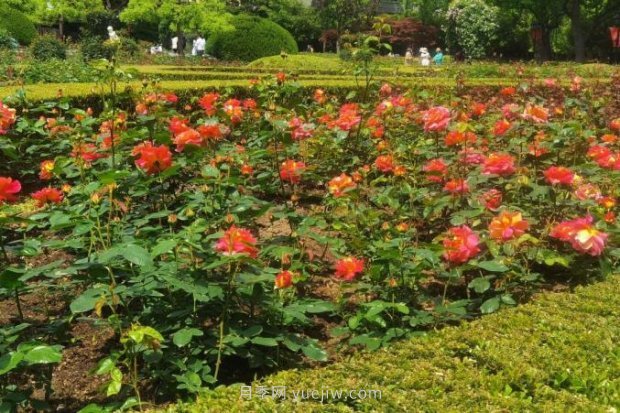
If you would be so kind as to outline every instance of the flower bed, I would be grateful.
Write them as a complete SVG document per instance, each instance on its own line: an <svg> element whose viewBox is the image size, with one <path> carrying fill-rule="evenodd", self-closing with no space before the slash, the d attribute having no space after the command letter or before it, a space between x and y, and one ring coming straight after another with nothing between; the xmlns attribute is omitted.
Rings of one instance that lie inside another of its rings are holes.
<svg viewBox="0 0 620 413"><path fill-rule="evenodd" d="M105 383L106 394L162 401L197 392L204 385L249 380L255 375L309 361L324 362L358 345L375 351L396 339L415 336L418 332L514 305L544 287L588 280L611 272L618 258L616 209L620 119L617 84L585 86L577 76L565 87L556 82L500 88L415 90L405 93L396 85L385 84L371 93L336 95L323 88L307 93L283 73L254 83L245 97L224 90L180 97L173 93L144 90L125 112L115 96L108 96L102 113L63 102L51 102L16 111L3 104L0 147L11 159L0 176L0 202L9 204L31 197L35 211L27 214L9 208L1 216L4 269L0 276L0 291L15 304L12 322L21 322L19 330L1 330L8 339L0 344L11 361L9 370L31 366L30 361L59 362L60 346L71 346L56 328L38 329L21 306L20 295L41 289L65 297L68 307L53 325L70 326L74 319L96 320L114 333L94 372ZM33 349L14 346L25 341L47 344L45 359L29 355ZM35 152L42 162L34 167L22 161ZM17 391L3 382L2 392Z"/></svg>

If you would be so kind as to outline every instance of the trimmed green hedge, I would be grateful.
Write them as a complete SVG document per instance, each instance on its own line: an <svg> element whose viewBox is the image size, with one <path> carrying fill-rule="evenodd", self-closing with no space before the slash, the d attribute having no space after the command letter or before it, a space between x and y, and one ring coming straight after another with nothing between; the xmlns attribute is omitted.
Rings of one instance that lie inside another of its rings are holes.
<svg viewBox="0 0 620 413"><path fill-rule="evenodd" d="M231 22L233 30L218 32L210 36L206 45L206 52L220 59L229 60L251 61L265 56L278 55L283 49L288 53L298 53L296 41L288 31L272 21L254 16L244 15L238 15L233 18Z"/></svg>
<svg viewBox="0 0 620 413"><path fill-rule="evenodd" d="M3 4L0 8L0 27L4 28L13 37L21 44L26 45L30 44L37 34L37 31L34 25L26 15Z"/></svg>
<svg viewBox="0 0 620 413"><path fill-rule="evenodd" d="M179 404L160 411L173 412L290 412L408 411L433 412L488 411L539 412L612 412L620 407L620 290L620 276L614 276L603 282L578 289L575 293L545 293L529 304L497 313L458 327L452 327L372 353L359 353L346 360L318 369L303 371L285 371L253 384L253 392L260 386L287 386L288 390L317 389L374 389L382 391L381 400L366 399L362 401L340 400L296 402L290 399L277 403L270 397L261 398L255 394L249 402L240 398L240 384L207 391L194 403Z"/></svg>

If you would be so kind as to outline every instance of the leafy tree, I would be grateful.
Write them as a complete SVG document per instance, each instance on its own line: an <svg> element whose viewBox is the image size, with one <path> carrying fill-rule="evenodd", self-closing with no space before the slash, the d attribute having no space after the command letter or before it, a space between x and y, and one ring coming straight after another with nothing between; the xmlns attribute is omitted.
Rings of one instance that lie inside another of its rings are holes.
<svg viewBox="0 0 620 413"><path fill-rule="evenodd" d="M577 62L583 62L586 58L586 49L589 42L598 35L606 38L608 26L617 22L620 18L620 0L567 0L566 7L568 15L571 21L571 31L575 53L575 58Z"/></svg>
<svg viewBox="0 0 620 413"><path fill-rule="evenodd" d="M37 0L0 0L0 7L5 5L12 8L20 11L26 14L33 14L37 8L38 4Z"/></svg>
<svg viewBox="0 0 620 413"><path fill-rule="evenodd" d="M229 14L225 12L225 4L219 0L195 0L188 2L176 0L129 0L127 7L120 14L121 21L129 25L134 25L142 23L158 23L181 36L187 32L201 32L210 33L231 28L228 24Z"/></svg>
<svg viewBox="0 0 620 413"><path fill-rule="evenodd" d="M364 28L372 26L372 20L377 13L379 0L321 0L318 5L320 19L323 28L335 30L337 39L337 50L339 53L340 47L340 36L347 31L358 32Z"/></svg>
<svg viewBox="0 0 620 413"><path fill-rule="evenodd" d="M444 28L448 45L452 51L460 51L468 58L481 58L487 55L497 39L498 22L498 8L491 6L480 0L458 0L452 3L446 14L446 23Z"/></svg>
<svg viewBox="0 0 620 413"><path fill-rule="evenodd" d="M542 61L551 59L552 55L551 38L551 33L561 25L562 21L566 15L566 8L567 0L494 0L494 3L498 6L505 9L511 9L521 13L525 12L531 14L533 18L533 22L540 30L541 38L535 43L535 50L538 60Z"/></svg>
<svg viewBox="0 0 620 413"><path fill-rule="evenodd" d="M406 12L410 6L411 8L411 12L405 14L410 16L410 14L420 20L423 24L441 26L445 21L445 14L448 9L450 4L450 0L401 0L401 4Z"/></svg>
<svg viewBox="0 0 620 413"><path fill-rule="evenodd" d="M103 5L101 0L38 0L35 14L40 22L58 25L60 38L64 36L64 24L67 22L84 22L87 14L94 11L103 10Z"/></svg>

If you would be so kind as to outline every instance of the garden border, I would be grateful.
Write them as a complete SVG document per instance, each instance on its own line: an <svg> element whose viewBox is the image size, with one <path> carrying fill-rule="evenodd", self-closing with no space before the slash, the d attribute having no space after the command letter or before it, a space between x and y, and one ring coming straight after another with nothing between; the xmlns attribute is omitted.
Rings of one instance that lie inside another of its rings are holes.
<svg viewBox="0 0 620 413"><path fill-rule="evenodd" d="M256 395L250 400L240 398L241 385L222 386L214 390L206 390L194 403L182 403L157 412L259 412L294 411L298 412L399 411L488 411L609 412L620 407L620 303L620 276L615 275L602 282L576 289L574 293L542 293L533 302L493 314L457 327L449 327L420 338L397 343L373 353L361 352L344 361L313 370L299 371L284 371L252 384L255 391L258 386L288 386L293 389L382 389L381 401L369 398L363 401L311 401L295 402L289 397L285 402L276 402L270 397L261 398Z"/></svg>

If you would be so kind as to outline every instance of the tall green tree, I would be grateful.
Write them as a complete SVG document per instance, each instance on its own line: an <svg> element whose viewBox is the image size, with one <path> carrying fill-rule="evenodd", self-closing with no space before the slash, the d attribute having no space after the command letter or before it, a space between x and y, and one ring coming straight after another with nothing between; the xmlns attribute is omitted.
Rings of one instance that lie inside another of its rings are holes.
<svg viewBox="0 0 620 413"><path fill-rule="evenodd" d="M220 30L231 28L228 24L230 14L226 12L224 2L219 0L129 0L127 6L120 14L120 20L130 26L144 22L164 24L171 31L181 36L185 33L192 32L210 33Z"/></svg>
<svg viewBox="0 0 620 413"><path fill-rule="evenodd" d="M0 5L5 5L22 12L28 15L32 15L36 11L38 4L38 0L0 0Z"/></svg>
<svg viewBox="0 0 620 413"><path fill-rule="evenodd" d="M586 50L591 39L599 35L604 35L607 31L608 26L620 23L620 0L567 0L567 13L571 20L571 31L575 53L575 60L582 63L586 58Z"/></svg>
<svg viewBox="0 0 620 413"><path fill-rule="evenodd" d="M418 19L423 23L427 25L433 25L438 27L445 23L445 13L448 9L450 4L450 0L401 0L401 5L412 8L410 14Z"/></svg>
<svg viewBox="0 0 620 413"><path fill-rule="evenodd" d="M68 22L84 22L87 14L94 11L99 11L103 10L103 5L101 0L37 0L35 15L40 22L51 24L58 25L60 38L64 36L64 24Z"/></svg>
<svg viewBox="0 0 620 413"><path fill-rule="evenodd" d="M319 16L321 23L323 29L331 29L335 30L337 38L337 51L339 51L341 35L347 31L358 32L366 28L370 28L373 20L377 13L379 0L322 0L317 4L319 11Z"/></svg>
<svg viewBox="0 0 620 413"><path fill-rule="evenodd" d="M540 31L540 39L535 42L535 51L537 59L540 61L550 60L552 57L551 36L552 32L560 26L563 20L567 15L567 0L492 0L496 5L502 8L515 10L522 13L525 12L530 13L533 18L533 23Z"/></svg>
<svg viewBox="0 0 620 413"><path fill-rule="evenodd" d="M482 0L455 0L446 13L446 22L443 28L446 33L446 39L449 47L453 52L461 51L466 57L475 59L487 56L496 43L499 26L498 21L499 9L486 3Z"/></svg>

